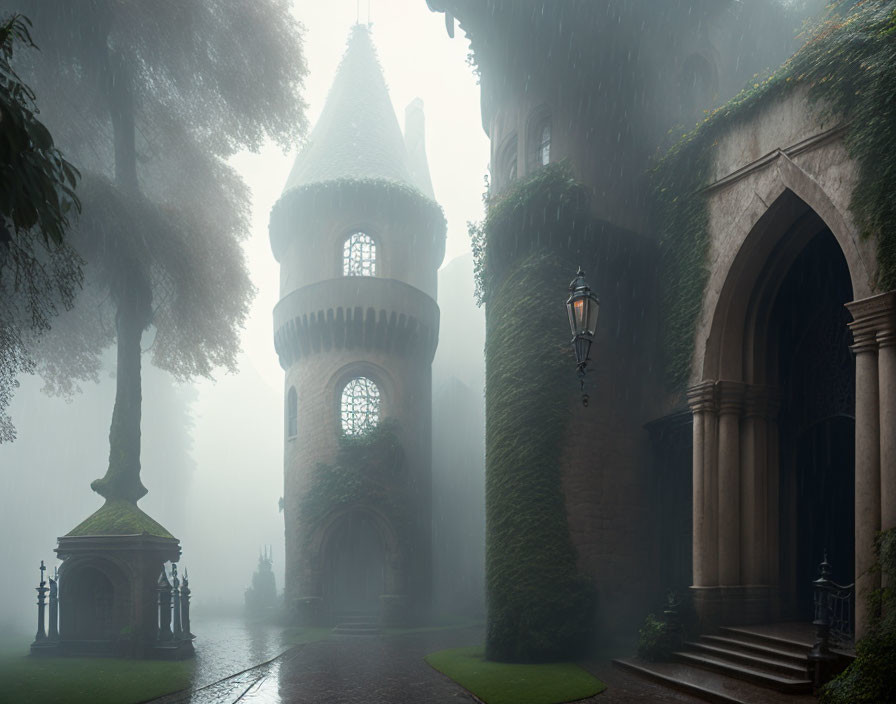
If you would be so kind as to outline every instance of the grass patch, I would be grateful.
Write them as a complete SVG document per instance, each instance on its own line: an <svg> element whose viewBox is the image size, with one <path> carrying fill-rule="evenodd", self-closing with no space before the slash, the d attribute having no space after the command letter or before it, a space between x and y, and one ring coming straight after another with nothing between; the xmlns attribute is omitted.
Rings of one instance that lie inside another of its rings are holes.
<svg viewBox="0 0 896 704"><path fill-rule="evenodd" d="M607 686L574 663L520 664L485 661L483 646L474 646L440 651L426 656L426 662L474 694L487 704L559 704L587 698L603 691Z"/></svg>
<svg viewBox="0 0 896 704"><path fill-rule="evenodd" d="M5 650L0 657L0 703L61 704L133 704L187 688L191 685L194 661L163 661L108 658L36 658Z"/></svg>

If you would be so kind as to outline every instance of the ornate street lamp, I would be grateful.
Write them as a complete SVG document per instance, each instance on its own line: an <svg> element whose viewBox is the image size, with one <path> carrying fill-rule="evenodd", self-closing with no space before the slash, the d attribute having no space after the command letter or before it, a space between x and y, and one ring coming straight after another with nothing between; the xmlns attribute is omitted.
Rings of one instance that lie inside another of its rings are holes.
<svg viewBox="0 0 896 704"><path fill-rule="evenodd" d="M584 389L584 385L587 365L590 360L589 354L596 330L599 308L599 300L586 283L583 270L579 267L576 277L569 285L570 296L566 302L566 306L572 335L571 343L576 357L577 371L580 381L583 405L587 407L589 398Z"/></svg>

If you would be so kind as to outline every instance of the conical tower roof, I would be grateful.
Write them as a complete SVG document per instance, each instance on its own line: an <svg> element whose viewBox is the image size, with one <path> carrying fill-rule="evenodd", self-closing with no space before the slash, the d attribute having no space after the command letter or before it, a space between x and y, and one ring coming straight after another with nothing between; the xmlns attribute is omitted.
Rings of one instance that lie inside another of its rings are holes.
<svg viewBox="0 0 896 704"><path fill-rule="evenodd" d="M347 47L319 119L302 151L298 156L284 188L284 193L313 184L340 179L363 180L385 180L406 185L421 191L413 176L403 137L371 39L368 26L358 24L352 28Z"/></svg>

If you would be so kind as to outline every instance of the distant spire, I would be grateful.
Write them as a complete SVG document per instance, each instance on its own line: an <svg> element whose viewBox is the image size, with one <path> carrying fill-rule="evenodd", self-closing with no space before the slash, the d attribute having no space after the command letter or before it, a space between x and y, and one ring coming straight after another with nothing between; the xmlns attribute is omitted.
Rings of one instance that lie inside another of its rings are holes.
<svg viewBox="0 0 896 704"><path fill-rule="evenodd" d="M423 192L412 172L404 140L371 38L369 25L356 24L351 30L346 49L318 121L297 158L285 185L284 192L312 184L342 179L359 180L375 179L397 182Z"/></svg>

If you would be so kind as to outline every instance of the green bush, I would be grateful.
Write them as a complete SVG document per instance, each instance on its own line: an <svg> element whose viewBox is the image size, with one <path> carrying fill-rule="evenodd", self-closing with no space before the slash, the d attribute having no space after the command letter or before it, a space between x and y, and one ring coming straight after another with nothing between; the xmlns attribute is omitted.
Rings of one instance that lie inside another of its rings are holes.
<svg viewBox="0 0 896 704"><path fill-rule="evenodd" d="M651 613L647 616L643 625L639 630L638 653L639 657L651 661L660 661L669 660L673 652L681 646L681 640L680 631L672 629L664 622Z"/></svg>
<svg viewBox="0 0 896 704"><path fill-rule="evenodd" d="M842 673L826 685L820 699L821 704L878 704L893 700L896 695L896 590L890 586L875 591L871 596L871 612L874 617L868 634L857 643L855 661ZM880 534L875 546L878 556L877 569L889 578L892 585L896 579L896 529L891 529Z"/></svg>

